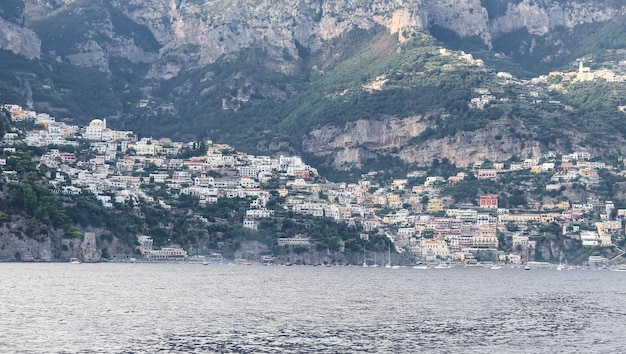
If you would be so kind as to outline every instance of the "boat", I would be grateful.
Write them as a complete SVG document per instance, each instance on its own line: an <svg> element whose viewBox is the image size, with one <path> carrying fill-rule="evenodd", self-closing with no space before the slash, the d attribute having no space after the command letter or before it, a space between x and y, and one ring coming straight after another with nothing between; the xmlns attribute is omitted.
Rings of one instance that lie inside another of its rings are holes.
<svg viewBox="0 0 626 354"><path fill-rule="evenodd" d="M441 263L437 264L434 268L437 269L448 269L452 267L449 264L445 263Z"/></svg>
<svg viewBox="0 0 626 354"><path fill-rule="evenodd" d="M216 253L211 253L208 259L209 263L214 264L222 264L223 262L223 257L221 253L220 253L214 252Z"/></svg>
<svg viewBox="0 0 626 354"><path fill-rule="evenodd" d="M370 266L373 267L379 267L379 265L377 263L377 259L376 252L374 252L374 264Z"/></svg>
<svg viewBox="0 0 626 354"><path fill-rule="evenodd" d="M363 247L363 267L368 267L368 265L366 261L366 256L365 247Z"/></svg>
<svg viewBox="0 0 626 354"><path fill-rule="evenodd" d="M411 268L415 269L428 269L428 266L424 264L417 264Z"/></svg>
<svg viewBox="0 0 626 354"><path fill-rule="evenodd" d="M558 264L556 270L558 271L562 271L564 269L564 265L562 264Z"/></svg>
<svg viewBox="0 0 626 354"><path fill-rule="evenodd" d="M70 258L70 259L69 263L72 264L79 264L81 263L79 259L77 258Z"/></svg>
<svg viewBox="0 0 626 354"><path fill-rule="evenodd" d="M498 257L497 253L496 251L495 262L495 263L490 266L490 269L494 270L498 270L503 268Z"/></svg>
<svg viewBox="0 0 626 354"><path fill-rule="evenodd" d="M524 270L530 270L531 269L530 266L526 265L524 268Z"/></svg>
<svg viewBox="0 0 626 354"><path fill-rule="evenodd" d="M205 260L205 261L202 262L202 265L206 266L207 264L208 266L209 262Z"/></svg>
<svg viewBox="0 0 626 354"><path fill-rule="evenodd" d="M263 255L261 258L261 263L266 266L273 265L274 265L275 259L275 257L270 255Z"/></svg>

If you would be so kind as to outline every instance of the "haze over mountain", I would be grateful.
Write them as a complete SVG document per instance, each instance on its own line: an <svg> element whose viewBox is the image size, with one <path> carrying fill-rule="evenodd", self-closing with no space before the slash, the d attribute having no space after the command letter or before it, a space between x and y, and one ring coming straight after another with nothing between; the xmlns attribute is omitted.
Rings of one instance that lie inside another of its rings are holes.
<svg viewBox="0 0 626 354"><path fill-rule="evenodd" d="M478 159L505 160L514 157L538 156L550 150L560 153L583 149L597 156L620 156L626 149L626 128L622 111L626 54L626 6L622 1L478 0L331 0L223 0L4 0L0 5L0 93L3 103L16 103L81 123L106 116L110 125L134 130L144 135L167 136L185 140L214 139L250 152L303 154L311 164L329 169L394 168L446 158L460 167Z"/></svg>

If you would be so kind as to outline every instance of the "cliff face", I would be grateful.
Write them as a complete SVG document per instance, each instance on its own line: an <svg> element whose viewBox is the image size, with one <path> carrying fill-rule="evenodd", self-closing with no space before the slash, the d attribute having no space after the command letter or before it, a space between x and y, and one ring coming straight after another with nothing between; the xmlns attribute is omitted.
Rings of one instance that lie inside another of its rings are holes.
<svg viewBox="0 0 626 354"><path fill-rule="evenodd" d="M5 234L0 234L0 261L38 261L49 262L55 260L52 244L50 238L46 238L42 241L38 241L30 238L19 238L13 235Z"/></svg>
<svg viewBox="0 0 626 354"><path fill-rule="evenodd" d="M626 6L600 2L522 1L509 3L504 13L495 14L492 19L480 0L411 0L400 2L392 2L380 0L339 0L333 1L311 0L286 0L282 1L250 0L222 1L179 1L130 0L117 2L117 6L134 20L149 27L163 47L158 62L150 75L167 79L190 65L200 66L212 63L222 57L253 46L260 46L266 49L269 56L276 60L274 69L289 72L295 69L293 61L282 58L298 58L297 44L314 51L320 49L327 42L355 28L369 29L375 26L384 26L391 33L400 33L401 41L403 32L410 29L427 30L435 24L456 33L461 37L479 36L488 47L492 47L492 39L508 32L525 29L531 34L542 35L559 26L570 28L583 24L605 21L625 13ZM191 54L184 49L190 45L195 47Z"/></svg>
<svg viewBox="0 0 626 354"><path fill-rule="evenodd" d="M30 59L36 58L40 56L41 42L37 35L31 30L14 23L5 20L0 17L0 49L7 50Z"/></svg>
<svg viewBox="0 0 626 354"><path fill-rule="evenodd" d="M360 120L348 123L342 126L329 125L313 130L303 138L303 150L313 155L327 158L330 168L344 170L354 167L362 167L363 162L380 155L392 156L405 163L427 164L435 159L441 160L445 158L462 168L478 160L505 161L514 156L540 156L550 150L560 153L567 153L569 144L564 141L557 141L548 146L536 140L531 136L522 136L518 134L511 134L511 127L520 124L505 120L494 121L477 131L461 131L449 137L415 140L428 128L437 128L429 122L417 116L402 119L390 118L379 120ZM622 147L626 144L622 136L609 134L616 144L595 149L586 146L585 149L598 156L608 151L622 153L626 152ZM578 147L579 136L570 136L568 141Z"/></svg>
<svg viewBox="0 0 626 354"><path fill-rule="evenodd" d="M530 34L542 36L547 34L553 29L560 26L570 29L585 24L607 21L625 13L626 7L618 2L592 2L570 1L563 2L551 1L533 1L526 0L517 2L513 1L508 4L505 14L490 21L489 26L489 31L492 37L496 37L506 33L525 28Z"/></svg>
<svg viewBox="0 0 626 354"><path fill-rule="evenodd" d="M66 261L73 257L77 258L84 262L100 262L102 251L97 246L95 233L85 233L83 239L76 238L72 239L63 239L64 230L49 229L45 227L41 227L42 234L28 236L24 232L29 229L29 221L17 214L12 214L9 221L3 221L0 225L0 262L8 261L43 262ZM118 249L122 249L117 244L117 239L113 239L111 243L104 243L100 246L106 247L112 245Z"/></svg>
<svg viewBox="0 0 626 354"><path fill-rule="evenodd" d="M287 73L295 71L299 56L298 45L315 52L332 40L355 28L368 29L377 26L386 27L390 33L399 33L402 41L404 31L411 29L426 31L435 25L454 32L461 37L479 37L488 48L493 46L492 40L504 34L524 28L531 34L543 36L556 27L573 28L580 25L605 21L626 13L626 5L616 2L528 0L518 1L444 0L409 0L405 1L365 0L286 0L278 1L256 0L215 0L211 1L177 0L113 0L109 9L102 3L104 18L92 22L91 35L79 36L66 58L76 65L88 66L106 70L111 58L124 58L134 62L149 62L154 63L147 77L170 79L182 71L206 65L246 48L259 47L264 49L268 58L274 60L273 69ZM65 13L69 16L81 16L80 7L85 5L85 0L25 0L27 22L36 23ZM162 47L157 54L147 53L132 36L120 32L122 26L106 17L118 10L138 24L146 26ZM12 26L11 30L0 32L14 40L1 46L30 57L38 56L36 40L29 29ZM10 27L5 21L0 21L0 26Z"/></svg>

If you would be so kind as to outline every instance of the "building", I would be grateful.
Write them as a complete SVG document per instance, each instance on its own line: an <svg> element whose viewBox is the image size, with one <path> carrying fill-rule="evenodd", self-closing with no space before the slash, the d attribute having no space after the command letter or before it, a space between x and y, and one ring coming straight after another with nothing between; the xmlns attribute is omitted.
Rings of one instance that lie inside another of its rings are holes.
<svg viewBox="0 0 626 354"><path fill-rule="evenodd" d="M495 169L479 169L477 172L477 179L495 179L497 176L497 170Z"/></svg>
<svg viewBox="0 0 626 354"><path fill-rule="evenodd" d="M253 230L257 230L258 228L258 223L256 220L248 218L244 218L243 225L243 227L249 229Z"/></svg>
<svg viewBox="0 0 626 354"><path fill-rule="evenodd" d="M472 247L477 248L493 248L497 249L498 245L498 240L496 232L496 225L481 225L478 230L478 234L472 237Z"/></svg>
<svg viewBox="0 0 626 354"><path fill-rule="evenodd" d="M580 236L582 243L583 246L596 246L600 245L601 241L596 231L588 231L584 230L580 232Z"/></svg>
<svg viewBox="0 0 626 354"><path fill-rule="evenodd" d="M422 258L429 261L433 261L437 258L445 259L450 256L450 252L446 242L442 240L423 239L420 243L419 248L419 252Z"/></svg>
<svg viewBox="0 0 626 354"><path fill-rule="evenodd" d="M428 201L427 210L429 212L438 212L443 210L444 208L443 202L442 200L437 198L433 198Z"/></svg>
<svg viewBox="0 0 626 354"><path fill-rule="evenodd" d="M177 247L164 247L159 250L153 250L153 240L150 236L142 235L138 237L139 246L137 248L142 255L145 259L154 260L183 260L187 257L187 253L184 249Z"/></svg>
<svg viewBox="0 0 626 354"><path fill-rule="evenodd" d="M88 140L102 140L102 133L106 128L106 120L94 119L89 124L86 128L85 134L85 138Z"/></svg>
<svg viewBox="0 0 626 354"><path fill-rule="evenodd" d="M277 238L278 246L306 246L310 245L310 238L302 235L296 235L296 236L288 238Z"/></svg>
<svg viewBox="0 0 626 354"><path fill-rule="evenodd" d="M499 208L498 207L498 195L494 194L489 194L485 195L481 195L479 199L479 204L480 208L495 209Z"/></svg>

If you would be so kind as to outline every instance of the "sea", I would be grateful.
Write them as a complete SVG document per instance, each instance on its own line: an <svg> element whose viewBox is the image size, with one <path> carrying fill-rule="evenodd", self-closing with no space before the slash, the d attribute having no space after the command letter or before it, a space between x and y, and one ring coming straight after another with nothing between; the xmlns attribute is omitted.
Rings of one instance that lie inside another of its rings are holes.
<svg viewBox="0 0 626 354"><path fill-rule="evenodd" d="M437 269L291 266L120 263L78 264L54 263L0 263L0 353L624 353L626 346L626 272L584 269L573 270L506 268L498 270L476 267Z"/></svg>

